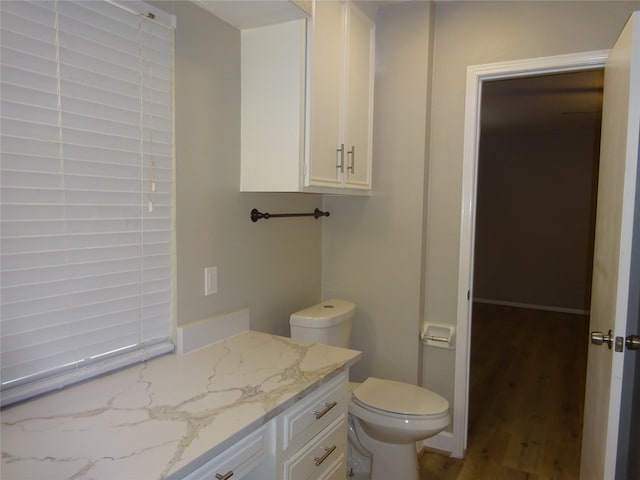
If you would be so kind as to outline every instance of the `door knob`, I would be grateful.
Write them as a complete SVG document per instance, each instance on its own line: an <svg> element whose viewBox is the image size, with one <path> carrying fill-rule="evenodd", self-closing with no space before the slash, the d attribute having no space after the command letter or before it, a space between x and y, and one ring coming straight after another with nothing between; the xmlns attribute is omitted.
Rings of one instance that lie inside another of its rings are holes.
<svg viewBox="0 0 640 480"><path fill-rule="evenodd" d="M627 349L630 350L640 350L640 336L636 335L631 335L627 337L626 336L625 344Z"/></svg>
<svg viewBox="0 0 640 480"><path fill-rule="evenodd" d="M595 345L601 345L605 342L610 350L612 348L613 340L612 332L610 329L606 335L601 332L597 331L591 332L590 339L591 337L591 343Z"/></svg>

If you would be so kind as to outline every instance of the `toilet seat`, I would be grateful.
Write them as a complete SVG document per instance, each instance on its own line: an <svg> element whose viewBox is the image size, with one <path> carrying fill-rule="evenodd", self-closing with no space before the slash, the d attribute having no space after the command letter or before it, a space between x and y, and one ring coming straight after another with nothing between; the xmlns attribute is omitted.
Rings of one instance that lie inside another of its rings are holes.
<svg viewBox="0 0 640 480"><path fill-rule="evenodd" d="M439 417L448 413L449 405L447 400L435 393L415 385L406 383L370 377L352 391L352 401L363 408L384 415L407 417Z"/></svg>

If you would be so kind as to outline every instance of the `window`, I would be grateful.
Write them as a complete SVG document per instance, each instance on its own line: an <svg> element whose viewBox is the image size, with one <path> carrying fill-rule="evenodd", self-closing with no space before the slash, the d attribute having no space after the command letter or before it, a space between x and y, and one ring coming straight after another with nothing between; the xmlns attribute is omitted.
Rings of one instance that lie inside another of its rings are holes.
<svg viewBox="0 0 640 480"><path fill-rule="evenodd" d="M73 1L4 1L0 2L0 155L0 313L2 402L3 406L125 365L171 351L173 272L173 57L174 17L141 2Z"/></svg>

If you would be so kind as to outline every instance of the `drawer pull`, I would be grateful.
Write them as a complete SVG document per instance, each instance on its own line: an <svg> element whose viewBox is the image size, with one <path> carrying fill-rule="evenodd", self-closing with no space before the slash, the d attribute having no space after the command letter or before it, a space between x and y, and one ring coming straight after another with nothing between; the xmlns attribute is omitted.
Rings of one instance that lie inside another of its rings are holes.
<svg viewBox="0 0 640 480"><path fill-rule="evenodd" d="M319 419L327 413L338 404L334 401L330 403L325 403L325 407L322 411L318 412L319 411L314 411L315 419Z"/></svg>
<svg viewBox="0 0 640 480"><path fill-rule="evenodd" d="M234 473L233 473L232 469L225 474L216 474L215 477L218 480L227 480L232 477Z"/></svg>
<svg viewBox="0 0 640 480"><path fill-rule="evenodd" d="M321 456L323 457L314 457L315 465L316 467L319 466L336 450L337 446L333 444L333 446L328 448L324 446L325 453Z"/></svg>

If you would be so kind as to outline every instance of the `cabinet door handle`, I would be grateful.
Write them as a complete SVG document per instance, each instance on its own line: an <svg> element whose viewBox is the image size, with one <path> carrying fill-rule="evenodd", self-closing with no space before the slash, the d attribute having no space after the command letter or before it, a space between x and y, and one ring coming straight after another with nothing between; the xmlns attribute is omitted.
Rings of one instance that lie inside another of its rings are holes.
<svg viewBox="0 0 640 480"><path fill-rule="evenodd" d="M328 448L324 446L325 453L320 457L314 457L315 467L319 466L336 450L337 446L333 444L333 446Z"/></svg>
<svg viewBox="0 0 640 480"><path fill-rule="evenodd" d="M319 419L327 413L338 404L334 401L330 403L325 403L325 408L321 411L314 411L315 419Z"/></svg>
<svg viewBox="0 0 640 480"><path fill-rule="evenodd" d="M233 473L232 469L225 474L216 474L215 477L218 480L227 480L232 477L234 473Z"/></svg>
<svg viewBox="0 0 640 480"><path fill-rule="evenodd" d="M351 150L350 150L346 153L351 156L351 165L347 167L347 170L351 170L351 174L355 174L355 145L352 145Z"/></svg>
<svg viewBox="0 0 640 480"><path fill-rule="evenodd" d="M335 151L340 154L339 157L339 161L337 164L337 168L341 171L339 172L344 173L344 152L345 154L344 144L341 144L339 148Z"/></svg>

